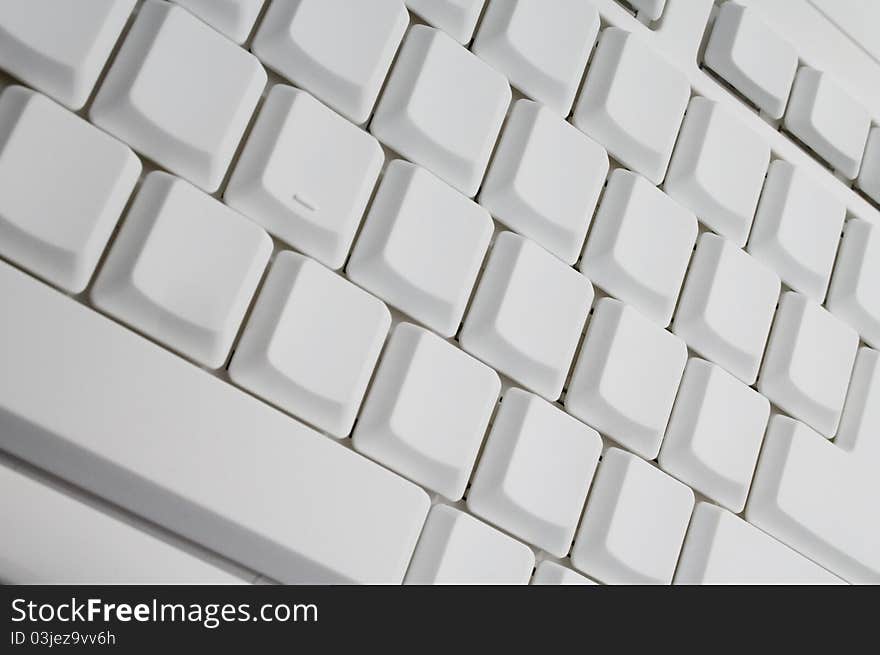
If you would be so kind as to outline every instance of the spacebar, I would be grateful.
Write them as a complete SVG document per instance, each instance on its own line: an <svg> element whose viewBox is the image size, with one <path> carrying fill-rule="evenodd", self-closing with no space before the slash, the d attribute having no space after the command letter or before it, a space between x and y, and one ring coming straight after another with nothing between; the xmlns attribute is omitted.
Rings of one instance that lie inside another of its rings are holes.
<svg viewBox="0 0 880 655"><path fill-rule="evenodd" d="M0 448L271 578L287 583L396 583L402 580L430 503L425 491L0 261L0 301L3 307L0 335Z"/></svg>

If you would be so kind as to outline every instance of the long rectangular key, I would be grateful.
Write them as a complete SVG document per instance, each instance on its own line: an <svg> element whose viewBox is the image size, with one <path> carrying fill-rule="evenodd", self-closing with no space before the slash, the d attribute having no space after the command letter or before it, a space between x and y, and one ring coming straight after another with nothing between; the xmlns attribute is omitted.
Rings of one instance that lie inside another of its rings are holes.
<svg viewBox="0 0 880 655"><path fill-rule="evenodd" d="M0 263L0 295L5 309L0 326L0 447L36 465L248 567L285 583L401 582L430 504L424 491L97 314L6 265Z"/></svg>

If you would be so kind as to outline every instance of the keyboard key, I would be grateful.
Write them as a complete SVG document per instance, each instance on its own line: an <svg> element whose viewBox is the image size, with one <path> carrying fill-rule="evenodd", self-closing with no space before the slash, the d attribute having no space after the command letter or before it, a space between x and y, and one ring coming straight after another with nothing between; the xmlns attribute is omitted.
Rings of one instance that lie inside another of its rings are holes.
<svg viewBox="0 0 880 655"><path fill-rule="evenodd" d="M776 160L771 163L749 241L748 252L772 268L789 287L806 295L817 302L824 301L834 263L846 211L845 205L823 186L796 167L782 160Z"/></svg>
<svg viewBox="0 0 880 655"><path fill-rule="evenodd" d="M130 149L43 96L19 86L9 86L0 96L0 171L0 254L68 292L77 293L85 289L141 171L141 164Z"/></svg>
<svg viewBox="0 0 880 655"><path fill-rule="evenodd" d="M726 240L712 233L704 233L699 239L672 327L673 332L681 337L699 354L721 366L748 385L755 383L781 289L779 278L771 270Z"/></svg>
<svg viewBox="0 0 880 655"><path fill-rule="evenodd" d="M430 512L408 571L405 583L419 585L456 584L477 584L481 585L504 584L528 584L534 565L534 555L528 547L461 511L445 505L435 505Z"/></svg>
<svg viewBox="0 0 880 655"><path fill-rule="evenodd" d="M698 227L695 216L675 202L640 175L623 169L615 169L610 177L579 267L592 282L613 296L633 306L649 318L664 327L670 323L697 236Z"/></svg>
<svg viewBox="0 0 880 655"><path fill-rule="evenodd" d="M241 44L248 38L265 0L174 0L210 25L237 43Z"/></svg>
<svg viewBox="0 0 880 655"><path fill-rule="evenodd" d="M625 0L640 16L643 14L650 20L654 21L660 18L664 9L666 0Z"/></svg>
<svg viewBox="0 0 880 655"><path fill-rule="evenodd" d="M721 105L702 97L695 97L690 103L668 172L664 188L671 197L693 211L706 226L740 247L745 246L758 203L770 159L770 149L760 136L736 118Z"/></svg>
<svg viewBox="0 0 880 655"><path fill-rule="evenodd" d="M575 567L605 584L667 584L671 582L694 503L694 493L687 487L638 457L617 448L611 448L603 455L572 552L572 561Z"/></svg>
<svg viewBox="0 0 880 655"><path fill-rule="evenodd" d="M395 160L388 166L347 267L347 273L352 280L445 337L452 337L458 329L494 229L492 221L487 211L446 184L424 169L403 160Z"/></svg>
<svg viewBox="0 0 880 655"><path fill-rule="evenodd" d="M135 0L91 0L85 3L59 2L55 0L20 0L0 3L0 67L29 85L45 93L73 110L79 110L86 102L135 4Z"/></svg>
<svg viewBox="0 0 880 655"><path fill-rule="evenodd" d="M858 187L867 195L880 205L880 127L875 126L870 131L858 179Z"/></svg>
<svg viewBox="0 0 880 655"><path fill-rule="evenodd" d="M549 560L543 560L537 564L536 570L531 580L531 585L595 585L595 582L567 567Z"/></svg>
<svg viewBox="0 0 880 655"><path fill-rule="evenodd" d="M880 351L862 346L858 351L852 377L835 443L839 447L848 452L854 453L864 460L869 461L880 456L880 380Z"/></svg>
<svg viewBox="0 0 880 655"><path fill-rule="evenodd" d="M687 360L686 346L680 339L652 323L632 308L612 298L603 298L596 305L583 347L576 363L565 399L567 411L646 459L654 459L657 455Z"/></svg>
<svg viewBox="0 0 880 655"><path fill-rule="evenodd" d="M798 57L796 49L768 25L756 10L728 1L721 5L705 50L703 62L760 109L775 119L782 118L798 66Z"/></svg>
<svg viewBox="0 0 880 655"><path fill-rule="evenodd" d="M532 391L552 401L559 398L593 299L593 289L586 277L567 266L531 241L511 232L502 232L497 237L459 337L463 348Z"/></svg>
<svg viewBox="0 0 880 655"><path fill-rule="evenodd" d="M271 240L262 229L184 181L162 172L152 172L144 181L92 290L92 299L98 307L204 366L217 369L224 364L234 339L272 251Z"/></svg>
<svg viewBox="0 0 880 655"><path fill-rule="evenodd" d="M825 309L802 295L794 292L787 292L782 295L758 382L758 390L787 413L801 420L826 437L833 437L837 431L859 342L856 332L837 319Z"/></svg>
<svg viewBox="0 0 880 655"><path fill-rule="evenodd" d="M663 180L676 137L690 96L690 85L682 72L668 64L638 37L618 28L612 27L603 30L572 117L574 125L601 143L615 159L657 184Z"/></svg>
<svg viewBox="0 0 880 655"><path fill-rule="evenodd" d="M514 387L505 394L494 422L467 497L468 508L476 515L522 539L558 557L564 557L569 551L593 475L602 450L602 440L593 429L572 418L539 397Z"/></svg>
<svg viewBox="0 0 880 655"><path fill-rule="evenodd" d="M770 413L768 400L720 368L704 360L694 358L689 361L681 383L659 457L660 468L713 500L737 513L741 512L744 507Z"/></svg>
<svg viewBox="0 0 880 655"><path fill-rule="evenodd" d="M568 115L600 27L599 14L592 4L578 0L559 0L549 3L538 0L491 0L488 5L472 47L473 52L506 76L512 85L517 88L526 96L546 105L551 111L563 117Z"/></svg>
<svg viewBox="0 0 880 655"><path fill-rule="evenodd" d="M804 66L798 70L784 120L784 127L813 150L833 168L850 180L857 177L871 122L870 114L826 73Z"/></svg>
<svg viewBox="0 0 880 655"><path fill-rule="evenodd" d="M382 148L373 137L341 117L305 92L289 86L276 85L270 91L225 190L224 200L281 239L336 270L344 264L359 224L384 162Z"/></svg>
<svg viewBox="0 0 880 655"><path fill-rule="evenodd" d="M461 46L443 32L416 24L410 31L398 57L370 126L370 130L380 141L414 162L425 167L469 197L474 197L479 187L511 99L511 91L504 77Z"/></svg>
<svg viewBox="0 0 880 655"><path fill-rule="evenodd" d="M696 585L760 585L843 584L840 579L725 509L700 501L696 505L675 575L675 584Z"/></svg>
<svg viewBox="0 0 880 655"><path fill-rule="evenodd" d="M858 331L867 344L880 349L880 295L876 290L877 280L880 280L880 229L867 221L852 218L846 222L835 269L827 299L827 307L837 317Z"/></svg>
<svg viewBox="0 0 880 655"><path fill-rule="evenodd" d="M287 411L338 438L346 437L350 432L390 325L390 313L382 302L307 257L285 250L276 257L229 367L229 374L233 381Z"/></svg>
<svg viewBox="0 0 880 655"><path fill-rule="evenodd" d="M5 372L0 378L0 448L232 560L280 582L313 584L401 582L430 503L424 491L115 323L0 262L0 291L6 313L0 324L0 356Z"/></svg>
<svg viewBox="0 0 880 655"><path fill-rule="evenodd" d="M480 192L480 203L499 220L523 235L532 239L569 264L574 263L579 255L609 168L608 156L603 148L542 105L526 100L520 100L514 104L491 166Z"/></svg>
<svg viewBox="0 0 880 655"><path fill-rule="evenodd" d="M431 25L444 31L461 44L466 44L470 41L484 5L484 0L405 0L407 7Z"/></svg>
<svg viewBox="0 0 880 655"><path fill-rule="evenodd" d="M91 120L162 166L210 192L218 190L266 83L266 73L255 57L237 46L182 8L156 0L148 0L142 6L90 109Z"/></svg>
<svg viewBox="0 0 880 655"><path fill-rule="evenodd" d="M408 15L401 0L372 0L368 2L352 2L348 0L290 0L282 2L272 2L262 21L252 46L254 53L271 68L311 93L337 111L356 123L365 123L369 117L408 23Z"/></svg>
<svg viewBox="0 0 880 655"><path fill-rule="evenodd" d="M353 444L356 450L426 487L454 501L462 497L500 391L500 380L495 372L430 332L411 324L401 323L393 331L353 434Z"/></svg>

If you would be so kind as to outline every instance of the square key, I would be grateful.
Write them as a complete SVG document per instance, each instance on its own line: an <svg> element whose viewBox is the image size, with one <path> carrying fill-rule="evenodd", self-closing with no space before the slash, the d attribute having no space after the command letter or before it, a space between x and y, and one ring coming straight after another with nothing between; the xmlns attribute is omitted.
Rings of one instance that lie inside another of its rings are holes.
<svg viewBox="0 0 880 655"><path fill-rule="evenodd" d="M851 219L846 222L835 269L827 299L827 308L836 316L858 331L866 343L876 349L880 349L880 295L877 291L877 282L880 278L880 226L861 219Z"/></svg>
<svg viewBox="0 0 880 655"><path fill-rule="evenodd" d="M210 368L219 368L225 361L272 251L272 241L260 227L184 181L166 173L154 171L145 178L92 290L92 299L96 306L196 362Z"/></svg>
<svg viewBox="0 0 880 655"><path fill-rule="evenodd" d="M567 411L644 458L652 459L657 456L687 359L687 349L682 340L648 320L634 309L617 300L605 297L597 303L581 352L576 363L564 402Z"/></svg>
<svg viewBox="0 0 880 655"><path fill-rule="evenodd" d="M355 282L443 336L451 338L457 331L495 227L487 211L423 168L402 160L395 160L388 166L347 266L347 275Z"/></svg>
<svg viewBox="0 0 880 655"><path fill-rule="evenodd" d="M750 386L755 382L776 307L781 285L777 275L755 259L720 236L707 232L700 237L672 327L673 332L683 338L689 346L704 357L718 364Z"/></svg>
<svg viewBox="0 0 880 655"><path fill-rule="evenodd" d="M276 84L269 92L223 195L226 202L260 224L270 233L331 268L339 269L344 263L384 162L383 150L375 138L329 109L303 90Z"/></svg>
<svg viewBox="0 0 880 655"><path fill-rule="evenodd" d="M472 197L477 193L511 99L510 87L503 76L441 31L421 25L413 25L405 40L370 125L370 131L382 142L415 163L423 166L466 195Z"/></svg>
<svg viewBox="0 0 880 655"><path fill-rule="evenodd" d="M467 506L473 513L524 540L558 557L564 557L570 548L592 478L602 450L602 440L595 430L571 417L538 396L513 387L504 395L467 496Z"/></svg>
<svg viewBox="0 0 880 655"><path fill-rule="evenodd" d="M560 396L593 299L593 289L588 279L531 241L511 232L503 232L498 235L459 336L463 348L532 391L554 402Z"/></svg>
<svg viewBox="0 0 880 655"><path fill-rule="evenodd" d="M480 203L498 219L512 229L533 240L568 263L573 264L579 255L609 168L608 155L602 147L544 106L528 100L520 100L514 104L492 164L480 192Z"/></svg>
<svg viewBox="0 0 880 655"><path fill-rule="evenodd" d="M353 433L353 445L356 450L408 478L454 501L462 497L500 391L500 380L494 371L429 331L412 324L400 323L392 332L381 362Z"/></svg>
<svg viewBox="0 0 880 655"><path fill-rule="evenodd" d="M229 366L229 374L233 381L274 404L337 438L346 437L350 432L390 325L390 313L381 301L307 257L290 251L283 251L276 257Z"/></svg>
<svg viewBox="0 0 880 655"><path fill-rule="evenodd" d="M0 96L0 254L68 292L79 293L87 286L141 171L140 161L129 148L43 96L19 86L9 86Z"/></svg>

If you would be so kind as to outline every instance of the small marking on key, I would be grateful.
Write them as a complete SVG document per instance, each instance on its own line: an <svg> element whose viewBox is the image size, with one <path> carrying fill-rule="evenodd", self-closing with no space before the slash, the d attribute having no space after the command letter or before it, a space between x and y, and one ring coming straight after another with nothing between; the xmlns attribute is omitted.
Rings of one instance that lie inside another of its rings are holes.
<svg viewBox="0 0 880 655"><path fill-rule="evenodd" d="M297 202L308 210L311 211L317 211L317 206L313 203L299 194L293 194L293 200Z"/></svg>

